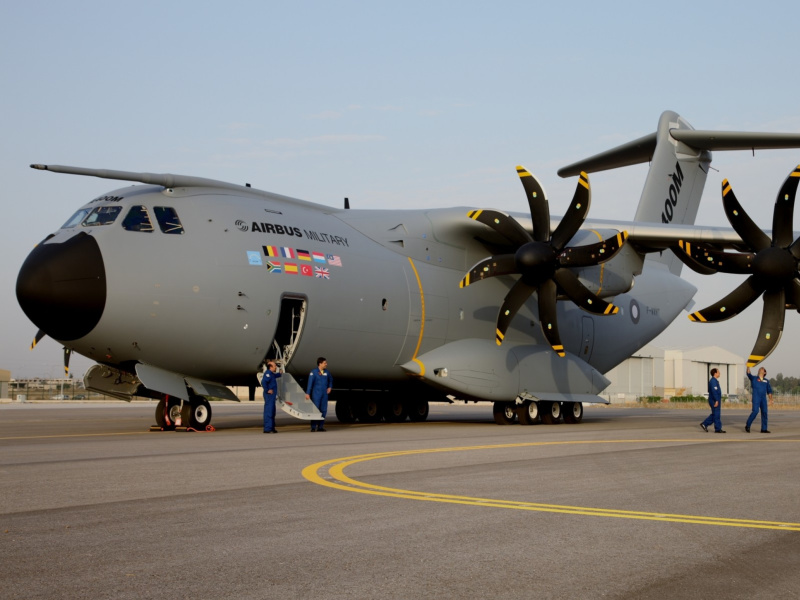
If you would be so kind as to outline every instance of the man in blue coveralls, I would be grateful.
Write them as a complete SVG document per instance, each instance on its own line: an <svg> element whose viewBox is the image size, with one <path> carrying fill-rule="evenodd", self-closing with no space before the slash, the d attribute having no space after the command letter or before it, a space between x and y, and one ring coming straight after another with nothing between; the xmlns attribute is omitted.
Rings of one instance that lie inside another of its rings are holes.
<svg viewBox="0 0 800 600"><path fill-rule="evenodd" d="M721 418L721 388L718 380L720 373L716 367L711 370L711 377L708 384L708 401L711 408L711 413L700 425L703 430L707 432L709 425L714 424L714 429L715 433L727 433L722 429Z"/></svg>
<svg viewBox="0 0 800 600"><path fill-rule="evenodd" d="M331 391L333 378L327 368L327 360L323 357L319 357L317 361L318 368L310 372L307 388L306 398L311 400L313 403L321 412L322 420L311 422L311 432L319 431L322 432L326 431L324 427L324 422L327 412L328 396Z"/></svg>
<svg viewBox="0 0 800 600"><path fill-rule="evenodd" d="M277 379L281 377L281 373L277 371L277 367L274 361L267 362L267 369L262 378L262 385L264 398L263 433L277 433L275 426L275 419L276 409L275 404L277 396Z"/></svg>
<svg viewBox="0 0 800 600"><path fill-rule="evenodd" d="M751 383L752 391L752 411L746 423L745 431L749 433L750 427L760 410L761 414L761 433L771 433L768 429L768 399L771 404L773 397L773 391L769 382L766 377L767 372L765 368L761 367L758 372L758 377L753 376L748 366L746 372Z"/></svg>

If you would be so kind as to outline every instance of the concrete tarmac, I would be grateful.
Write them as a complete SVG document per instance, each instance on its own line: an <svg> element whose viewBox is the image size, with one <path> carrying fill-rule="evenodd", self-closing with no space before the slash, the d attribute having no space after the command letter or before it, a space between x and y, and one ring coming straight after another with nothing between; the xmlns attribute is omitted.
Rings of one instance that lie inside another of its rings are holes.
<svg viewBox="0 0 800 600"><path fill-rule="evenodd" d="M310 434L308 425L279 413L277 435L261 433L261 403L212 403L216 433L150 432L155 403L0 405L0 598L382 598L797 598L800 588L800 411L771 411L769 434L743 432L748 409L722 409L726 434L704 433L698 425L708 411L589 406L580 425L499 426L493 423L490 405L434 405L426 423L342 425L330 418L326 432Z"/></svg>

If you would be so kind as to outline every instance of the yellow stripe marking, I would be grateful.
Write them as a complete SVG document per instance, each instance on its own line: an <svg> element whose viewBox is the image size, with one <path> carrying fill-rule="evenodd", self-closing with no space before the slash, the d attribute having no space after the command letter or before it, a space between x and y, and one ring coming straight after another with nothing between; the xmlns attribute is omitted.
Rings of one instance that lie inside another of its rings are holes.
<svg viewBox="0 0 800 600"><path fill-rule="evenodd" d="M327 460L310 465L303 469L302 476L310 482L343 491L379 496L424 501L508 509L639 520L682 523L688 524L793 531L800 531L800 523L792 522L758 520L656 512L651 512L507 500L418 491L375 485L356 480L345 474L345 469L356 464L378 459L440 453L563 445L610 444L652 444L697 443L698 439L666 439L662 440L619 440L534 442L494 445L393 451L352 456ZM720 440L712 442L700 442L705 444L722 443L745 443L756 444L779 443L797 443L799 440Z"/></svg>
<svg viewBox="0 0 800 600"><path fill-rule="evenodd" d="M728 181L729 180L725 179L722 184L723 188L723 192L722 193L723 196L727 195L731 190L731 186Z"/></svg>
<svg viewBox="0 0 800 600"><path fill-rule="evenodd" d="M413 355L412 360L418 363L422 367L424 375L424 365L420 362L415 360L421 346L422 338L423 340L425 317L425 307L423 287L422 286L420 277L412 259L408 257L409 262L414 273L419 288L421 307L420 331L417 344Z"/></svg>
<svg viewBox="0 0 800 600"><path fill-rule="evenodd" d="M707 321L699 311L689 315L690 320L700 322L707 322Z"/></svg>

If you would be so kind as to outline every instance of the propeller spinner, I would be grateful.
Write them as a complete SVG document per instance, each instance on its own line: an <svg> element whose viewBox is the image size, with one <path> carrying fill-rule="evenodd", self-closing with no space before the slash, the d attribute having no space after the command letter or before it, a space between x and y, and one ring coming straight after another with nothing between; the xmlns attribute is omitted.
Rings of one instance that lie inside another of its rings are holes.
<svg viewBox="0 0 800 600"><path fill-rule="evenodd" d="M750 275L744 282L717 303L688 315L693 322L721 322L738 314L763 295L762 319L757 341L748 359L747 366L752 367L764 360L777 346L782 333L786 308L800 309L800 238L792 240L793 209L800 175L800 164L786 179L777 195L773 216L772 239L757 227L739 203L727 179L722 182L723 205L728 220L750 251L749 253L726 252L701 244L691 244L681 240L679 248L673 249L682 261L697 272L707 274L718 272Z"/></svg>
<svg viewBox="0 0 800 600"><path fill-rule="evenodd" d="M616 314L619 309L590 291L570 269L598 265L612 258L621 248L627 238L627 232L622 232L608 239L595 244L571 247L566 246L584 222L590 205L591 193L587 173L581 172L576 190L568 211L554 231L550 230L549 204L540 182L523 167L518 166L517 171L528 200L533 227L533 236L511 217L493 210L477 210L467 213L469 217L490 227L518 248L515 253L488 257L472 267L458 285L462 288L489 277L516 274L521 275L506 296L498 314L496 328L496 343L501 346L507 330L517 312L533 293L537 292L540 323L545 337L559 356L565 355L558 330L556 304L559 294L563 293L582 309L598 315Z"/></svg>

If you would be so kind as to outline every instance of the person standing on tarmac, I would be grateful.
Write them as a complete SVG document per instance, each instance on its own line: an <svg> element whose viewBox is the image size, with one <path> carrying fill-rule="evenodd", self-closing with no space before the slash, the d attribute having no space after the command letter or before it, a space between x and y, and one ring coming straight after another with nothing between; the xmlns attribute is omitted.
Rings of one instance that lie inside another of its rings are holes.
<svg viewBox="0 0 800 600"><path fill-rule="evenodd" d="M752 411L746 422L745 432L750 432L750 427L760 410L761 414L761 433L771 433L768 429L768 399L771 404L773 396L773 391L769 382L766 377L767 372L764 367L759 368L758 377L753 376L749 367L747 367L746 372L751 383L752 391Z"/></svg>
<svg viewBox="0 0 800 600"><path fill-rule="evenodd" d="M714 429L715 433L727 433L722 429L721 418L721 404L722 400L721 393L721 388L718 380L720 373L718 368L711 369L711 377L708 384L708 401L711 408L711 413L700 425L703 430L707 432L709 425L714 424Z"/></svg>
<svg viewBox="0 0 800 600"><path fill-rule="evenodd" d="M277 371L277 364L273 361L267 362L267 368L263 375L261 384L262 384L264 400L263 433L277 433L275 426L275 420L276 408L275 404L277 397L277 379L283 375Z"/></svg>
<svg viewBox="0 0 800 600"><path fill-rule="evenodd" d="M307 386L306 395L306 399L310 399L316 407L320 410L322 419L317 421L311 421L311 432L319 431L322 432L326 431L324 427L324 422L327 412L328 396L331 391L333 379L330 373L327 369L327 360L323 357L317 358L317 369L311 371Z"/></svg>

